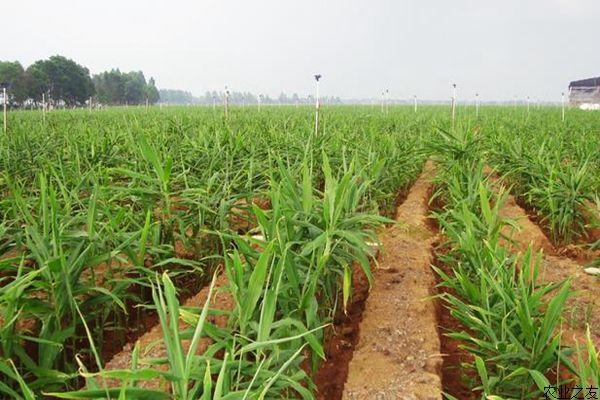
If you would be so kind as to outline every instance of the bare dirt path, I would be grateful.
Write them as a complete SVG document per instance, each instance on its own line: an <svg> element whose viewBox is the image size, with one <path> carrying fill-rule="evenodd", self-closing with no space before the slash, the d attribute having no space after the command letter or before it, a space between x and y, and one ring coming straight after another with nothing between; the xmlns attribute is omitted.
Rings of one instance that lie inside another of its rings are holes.
<svg viewBox="0 0 600 400"><path fill-rule="evenodd" d="M433 167L432 163L427 163L422 174L413 186L405 201L397 209L396 219L400 224L387 229L381 237L383 247L378 266L375 270L375 282L367 300L361 324L358 343L349 366L348 377L344 388L343 399L372 399L376 400L397 399L442 399L440 340L437 327L436 306L430 296L435 294L436 279L431 267L431 247L436 237L427 224L428 205Z"/></svg>

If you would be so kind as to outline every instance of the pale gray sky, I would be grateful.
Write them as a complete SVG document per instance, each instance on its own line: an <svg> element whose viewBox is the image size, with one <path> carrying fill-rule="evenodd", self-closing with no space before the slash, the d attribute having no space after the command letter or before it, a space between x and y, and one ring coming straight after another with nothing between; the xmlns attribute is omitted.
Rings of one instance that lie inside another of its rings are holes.
<svg viewBox="0 0 600 400"><path fill-rule="evenodd" d="M299 1L269 0L153 0L53 1L3 0L0 6L0 16L3 25L0 43L0 60L20 60L25 66L38 59L57 54L65 55L88 67L93 74L116 66L125 71L142 69L147 76L155 76L159 88L178 88L201 94L208 89L222 90L225 85L235 90L277 95L282 91L304 95L313 92L312 73L323 73L322 93L346 98L377 97L383 88L389 88L392 97L449 98L451 82L457 82L461 98L470 98L478 90L484 99L512 99L514 95L557 101L570 80L600 75L600 0L307 0Z"/></svg>

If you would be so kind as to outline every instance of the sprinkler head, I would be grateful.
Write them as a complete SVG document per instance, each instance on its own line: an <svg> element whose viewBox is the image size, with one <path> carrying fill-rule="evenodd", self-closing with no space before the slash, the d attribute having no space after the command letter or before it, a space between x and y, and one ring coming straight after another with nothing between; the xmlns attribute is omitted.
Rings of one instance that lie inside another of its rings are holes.
<svg viewBox="0 0 600 400"><path fill-rule="evenodd" d="M314 77L317 82L321 79L322 75L320 74L315 74Z"/></svg>

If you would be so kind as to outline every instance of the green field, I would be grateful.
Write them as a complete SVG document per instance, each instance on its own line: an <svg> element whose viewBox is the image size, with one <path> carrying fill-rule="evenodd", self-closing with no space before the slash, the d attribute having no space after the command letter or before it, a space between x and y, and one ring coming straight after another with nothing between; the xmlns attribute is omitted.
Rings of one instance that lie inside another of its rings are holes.
<svg viewBox="0 0 600 400"><path fill-rule="evenodd" d="M563 123L560 108L482 107L476 117L474 106L459 106L454 127L448 106L390 107L387 114L372 106L325 106L321 111L320 132L314 135L314 107L231 107L228 117L211 107L113 108L102 110L58 110L50 112L18 111L9 113L8 133L0 138L0 393L6 398L94 398L147 398L206 399L313 398L316 392L313 377L325 355L326 332L352 296L353 273L360 270L370 279L375 266L373 246L379 229L393 222L395 207L419 175L427 159L436 162L437 179L430 212L445 240L437 258L451 270L437 268L441 285L453 289L438 297L465 329L452 334L472 357L464 369L470 386L480 398L538 398L559 370L578 383L598 386L600 374L593 336L600 333L592 323L589 339L580 341L581 349L561 344L562 315L576 284L535 282L537 249L516 256L503 243L502 227L511 222L499 215L506 196L493 185L489 176L499 177L558 249L571 246L588 255L583 267L597 263L600 198L600 114L569 109ZM105 371L104 366L126 343L132 343L153 324L161 324L167 357L147 360L140 351L128 370ZM209 307L183 308L180 304L212 281L215 270L228 276L226 290L234 300L224 327L211 322L216 312ZM149 389L140 383L161 376L169 390ZM211 344L202 353L196 349L202 336L211 337ZM119 382L107 386L103 376ZM178 319L190 326L181 331Z"/></svg>

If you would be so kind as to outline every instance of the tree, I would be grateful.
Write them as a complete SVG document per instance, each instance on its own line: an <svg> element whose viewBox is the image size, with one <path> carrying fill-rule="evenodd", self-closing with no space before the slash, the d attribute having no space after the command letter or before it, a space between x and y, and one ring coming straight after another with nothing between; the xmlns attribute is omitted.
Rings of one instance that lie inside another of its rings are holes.
<svg viewBox="0 0 600 400"><path fill-rule="evenodd" d="M153 77L151 77L148 82L146 86L146 96L150 104L154 104L157 103L160 98L159 92L157 88L156 89L155 81Z"/></svg>
<svg viewBox="0 0 600 400"><path fill-rule="evenodd" d="M289 100L286 94L282 92L279 96L278 101L278 102L282 104L286 104L289 103Z"/></svg>
<svg viewBox="0 0 600 400"><path fill-rule="evenodd" d="M23 103L28 97L26 85L25 72L22 66L18 61L12 62L0 62L0 86L7 88L8 102Z"/></svg>
<svg viewBox="0 0 600 400"><path fill-rule="evenodd" d="M30 96L37 99L41 96L41 92L48 92L49 98L56 102L63 102L68 106L83 104L88 98L94 94L94 86L89 74L89 70L73 61L62 56L51 56L48 60L42 60L36 61L33 65L28 68L28 73L31 77L29 92Z"/></svg>
<svg viewBox="0 0 600 400"><path fill-rule="evenodd" d="M94 76L93 79L98 100L100 102L104 104L124 104L125 100L125 79L122 73L117 68Z"/></svg>
<svg viewBox="0 0 600 400"><path fill-rule="evenodd" d="M146 96L146 81L142 71L136 72L130 72L124 75L125 77L125 101L129 104L140 104L145 102Z"/></svg>

